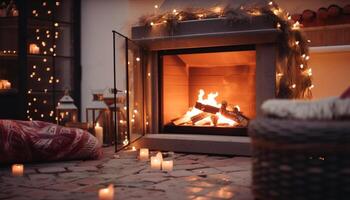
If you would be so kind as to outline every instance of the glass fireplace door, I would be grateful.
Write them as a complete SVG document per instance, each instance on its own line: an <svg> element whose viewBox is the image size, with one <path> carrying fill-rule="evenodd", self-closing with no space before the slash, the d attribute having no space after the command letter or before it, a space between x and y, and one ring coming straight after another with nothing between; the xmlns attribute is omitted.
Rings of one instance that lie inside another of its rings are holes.
<svg viewBox="0 0 350 200"><path fill-rule="evenodd" d="M117 32L113 31L114 64L114 85L118 91L116 97L116 111L114 116L113 114L113 120L116 124L116 140L115 142L117 151L138 139L144 135L144 94L143 90L144 86L143 84L144 80L143 66L144 60L142 55L143 51L141 47L125 36Z"/></svg>

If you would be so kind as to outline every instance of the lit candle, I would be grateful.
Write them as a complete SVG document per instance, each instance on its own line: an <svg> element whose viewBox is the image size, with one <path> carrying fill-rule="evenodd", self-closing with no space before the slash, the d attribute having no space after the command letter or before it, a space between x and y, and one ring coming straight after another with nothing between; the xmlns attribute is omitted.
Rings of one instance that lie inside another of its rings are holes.
<svg viewBox="0 0 350 200"><path fill-rule="evenodd" d="M136 151L136 147L134 146L132 146L132 151Z"/></svg>
<svg viewBox="0 0 350 200"><path fill-rule="evenodd" d="M169 160L167 161L162 161L162 171L167 171L168 172L173 170L173 160Z"/></svg>
<svg viewBox="0 0 350 200"><path fill-rule="evenodd" d="M99 190L99 200L113 200L114 198L114 188L113 184L110 184L107 188L103 188Z"/></svg>
<svg viewBox="0 0 350 200"><path fill-rule="evenodd" d="M29 53L34 54L39 54L40 48L35 44L30 44L29 47Z"/></svg>
<svg viewBox="0 0 350 200"><path fill-rule="evenodd" d="M159 157L155 156L152 156L151 159L151 168L154 169L160 170L161 168L161 164L162 162Z"/></svg>
<svg viewBox="0 0 350 200"><path fill-rule="evenodd" d="M13 164L12 167L12 175L15 176L23 176L24 168L23 164Z"/></svg>
<svg viewBox="0 0 350 200"><path fill-rule="evenodd" d="M149 158L149 149L145 148L141 148L139 154L139 159L142 161L147 161Z"/></svg>
<svg viewBox="0 0 350 200"><path fill-rule="evenodd" d="M101 145L103 145L103 127L100 126L99 123L97 123L94 129L95 131L95 136L98 140Z"/></svg>
<svg viewBox="0 0 350 200"><path fill-rule="evenodd" d="M163 157L161 152L158 152L156 155L157 158L162 162L163 161Z"/></svg>

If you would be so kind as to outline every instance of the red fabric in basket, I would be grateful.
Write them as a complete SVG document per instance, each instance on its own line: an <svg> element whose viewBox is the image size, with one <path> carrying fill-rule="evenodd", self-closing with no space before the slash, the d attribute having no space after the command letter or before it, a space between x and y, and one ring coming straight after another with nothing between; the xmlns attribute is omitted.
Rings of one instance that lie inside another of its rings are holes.
<svg viewBox="0 0 350 200"><path fill-rule="evenodd" d="M69 128L50 123L39 121L28 121L6 120L0 120L0 163L21 163L39 161L53 161L62 160L85 159L96 159L100 157L102 153L101 146L96 138L88 132L77 128Z"/></svg>

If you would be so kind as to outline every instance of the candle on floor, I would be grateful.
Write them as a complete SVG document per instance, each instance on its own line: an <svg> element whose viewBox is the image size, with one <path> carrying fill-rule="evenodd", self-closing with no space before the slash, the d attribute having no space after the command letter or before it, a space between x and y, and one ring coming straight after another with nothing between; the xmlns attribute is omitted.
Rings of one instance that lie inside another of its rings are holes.
<svg viewBox="0 0 350 200"><path fill-rule="evenodd" d="M99 123L96 123L95 130L95 135L101 145L103 145L103 127L100 126Z"/></svg>
<svg viewBox="0 0 350 200"><path fill-rule="evenodd" d="M173 170L173 160L169 160L167 161L162 161L162 171L167 171L168 172Z"/></svg>
<svg viewBox="0 0 350 200"><path fill-rule="evenodd" d="M34 54L39 54L40 50L40 48L35 44L30 44L29 47L29 53Z"/></svg>
<svg viewBox="0 0 350 200"><path fill-rule="evenodd" d="M147 161L149 158L149 149L145 148L141 148L139 154L139 159L142 161Z"/></svg>
<svg viewBox="0 0 350 200"><path fill-rule="evenodd" d="M161 163L163 162L159 159L160 158L156 156L152 156L151 159L151 168L154 169L160 170L161 168Z"/></svg>
<svg viewBox="0 0 350 200"><path fill-rule="evenodd" d="M111 186L110 184L107 188L103 188L99 190L99 200L113 200L114 198L114 187L112 183Z"/></svg>
<svg viewBox="0 0 350 200"><path fill-rule="evenodd" d="M12 167L12 175L15 176L23 176L24 171L24 167L23 164L13 164Z"/></svg>
<svg viewBox="0 0 350 200"><path fill-rule="evenodd" d="M156 155L157 158L162 162L163 161L163 157L161 152L158 152Z"/></svg>

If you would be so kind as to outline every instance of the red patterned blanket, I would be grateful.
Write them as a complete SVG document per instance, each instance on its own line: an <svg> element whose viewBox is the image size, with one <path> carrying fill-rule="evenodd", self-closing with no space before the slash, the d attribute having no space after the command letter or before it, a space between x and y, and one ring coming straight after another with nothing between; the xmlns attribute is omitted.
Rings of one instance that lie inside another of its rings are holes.
<svg viewBox="0 0 350 200"><path fill-rule="evenodd" d="M96 138L88 132L80 129L63 127L55 124L39 121L27 121L5 120L0 120L0 163L13 163L17 162L22 163L26 162L45 161L70 160L77 159L98 159L102 154L101 146Z"/></svg>

